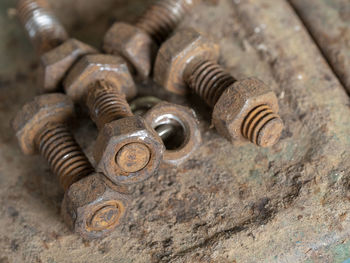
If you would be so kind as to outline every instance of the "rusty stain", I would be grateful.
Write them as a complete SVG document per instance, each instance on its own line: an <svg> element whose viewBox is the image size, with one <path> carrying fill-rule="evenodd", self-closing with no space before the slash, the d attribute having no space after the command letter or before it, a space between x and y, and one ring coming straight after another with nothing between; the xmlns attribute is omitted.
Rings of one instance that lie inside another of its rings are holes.
<svg viewBox="0 0 350 263"><path fill-rule="evenodd" d="M151 5L139 19L135 25L132 25L121 22L115 23L107 32L104 39L104 49L107 53L120 55L128 61L140 77L145 78L149 76L151 72L154 59L159 45L166 40L183 18L198 1L196 0L161 0Z"/></svg>
<svg viewBox="0 0 350 263"><path fill-rule="evenodd" d="M37 150L46 159L52 170L57 176L61 185L66 192L62 208L63 217L68 224L85 238L95 238L104 236L111 232L120 222L125 213L125 207L127 200L127 195L115 189L111 189L103 175L95 174L93 168L66 125L66 122L71 118L74 113L73 103L66 95L55 93L35 97L33 101L25 104L14 120L13 125L18 140L23 152L27 154L34 154ZM79 193L74 191L79 186ZM91 184L91 181L98 185L101 187Z"/></svg>
<svg viewBox="0 0 350 263"><path fill-rule="evenodd" d="M180 31L164 43L160 49L155 64L155 80L169 91L180 94L185 94L187 90L187 86L199 95L209 106L213 107L212 121L218 132L230 141L244 141L249 140L255 144L262 147L268 147L274 145L278 140L281 135L283 128L283 122L275 112L278 112L278 104L276 95L263 83L257 79L251 78L238 81L230 75L219 65L215 62L218 58L218 47L212 42L193 29L189 28Z"/></svg>

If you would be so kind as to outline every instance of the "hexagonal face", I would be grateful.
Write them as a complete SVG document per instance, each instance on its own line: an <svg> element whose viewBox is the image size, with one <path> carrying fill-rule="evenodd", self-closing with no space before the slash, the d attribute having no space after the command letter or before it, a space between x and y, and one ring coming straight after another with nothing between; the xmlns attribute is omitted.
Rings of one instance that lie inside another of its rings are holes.
<svg viewBox="0 0 350 263"><path fill-rule="evenodd" d="M104 174L114 182L120 185L126 185L145 180L156 172L162 159L164 148L162 141L155 131L146 123L144 119L138 116L134 116L117 120L105 125L99 134L95 146L94 155L97 165L96 169Z"/></svg>
<svg viewBox="0 0 350 263"><path fill-rule="evenodd" d="M133 80L126 63L121 57L101 54L97 54L95 55L88 55L81 58L72 68L64 82L64 89L68 96L75 102L82 101L85 99L89 86L99 80L104 80L112 83L121 90L120 91L126 94L127 98L131 98L136 95L136 88Z"/></svg>
<svg viewBox="0 0 350 263"><path fill-rule="evenodd" d="M65 122L74 115L74 107L73 103L66 95L59 93L54 93L50 94L47 94L35 97L34 100L24 105L20 111L17 114L13 122L13 128L16 132L17 139L24 154L33 154L36 152L35 139L38 134L43 128L46 125L51 122Z"/></svg>
<svg viewBox="0 0 350 263"><path fill-rule="evenodd" d="M172 165L179 165L191 157L193 153L197 150L201 142L201 136L200 131L198 125L198 121L196 117L195 112L191 109L186 107L171 103L165 102L161 102L149 110L145 115L145 119L153 128L157 130L157 127L161 127L163 125L171 125L175 130L175 126L179 127L182 131L178 133L174 132L173 136L177 137L181 139L179 146L174 148L165 150L163 158L163 162ZM170 140L173 138L169 138Z"/></svg>
<svg viewBox="0 0 350 263"><path fill-rule="evenodd" d="M213 123L220 134L232 142L237 141L247 141L248 136L244 136L243 126L253 110L260 106L267 105L269 109L267 114L273 114L278 112L278 102L276 96L264 83L257 79L251 78L239 81L238 81L225 90L214 107L212 118ZM252 124L255 125L258 123L253 123L247 125L253 128ZM253 115L253 122L254 118L258 121Z"/></svg>
<svg viewBox="0 0 350 263"><path fill-rule="evenodd" d="M158 47L157 45L147 33L140 29L134 26L124 23L119 23L114 24L108 31L105 36L104 41L104 50L108 53L122 56L134 67L137 73L140 77L145 78L149 76L151 71Z"/></svg>
<svg viewBox="0 0 350 263"><path fill-rule="evenodd" d="M118 189L114 188L111 182L101 174L95 173L76 182L66 191L62 204L61 213L66 223L76 232L80 234L83 238L88 239L100 238L105 236L112 232L122 221L125 216L129 199L127 194L118 191Z"/></svg>
<svg viewBox="0 0 350 263"><path fill-rule="evenodd" d="M92 47L74 39L69 39L54 49L42 55L40 61L41 61L40 74L39 78L42 82L40 86L44 89L45 92L49 92L54 91L58 89L64 77L74 63L80 58L84 55L89 54L97 53L97 50Z"/></svg>
<svg viewBox="0 0 350 263"><path fill-rule="evenodd" d="M193 29L191 28L187 28L179 31L162 45L157 56L154 68L154 77L155 81L166 89L174 93L182 95L187 94L187 86L185 82L185 70L193 63L200 60L209 60L216 61L219 56L219 49L217 45Z"/></svg>

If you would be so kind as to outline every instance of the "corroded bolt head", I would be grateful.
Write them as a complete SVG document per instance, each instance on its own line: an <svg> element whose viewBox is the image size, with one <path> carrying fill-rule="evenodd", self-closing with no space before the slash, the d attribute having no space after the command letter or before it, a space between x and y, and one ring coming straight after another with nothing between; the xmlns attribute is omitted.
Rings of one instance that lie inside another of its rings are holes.
<svg viewBox="0 0 350 263"><path fill-rule="evenodd" d="M133 98L136 94L136 88L133 80L126 63L121 57L101 54L95 54L91 55L87 55L81 58L71 69L64 82L64 88L67 95L75 102L82 101L86 98L87 92L91 84L99 80L105 80L111 83L120 90L119 91L125 94L127 98Z"/></svg>
<svg viewBox="0 0 350 263"><path fill-rule="evenodd" d="M149 110L147 112L144 117L147 122L152 126L152 128L156 129L162 125L168 124L173 125L174 129L175 124L182 130L181 135L176 134L174 135L178 137L182 137L181 142L175 149L166 149L163 158L163 162L172 165L179 165L191 157L193 153L197 150L201 142L201 136L195 112L190 108L171 103L165 102L161 102L154 106Z"/></svg>
<svg viewBox="0 0 350 263"><path fill-rule="evenodd" d="M40 69L40 81L42 81L41 85L46 93L47 92L57 90L63 79L69 70L76 61L84 55L90 54L97 53L97 50L77 40L73 39L69 39L57 47L43 54L40 59L41 64Z"/></svg>
<svg viewBox="0 0 350 263"><path fill-rule="evenodd" d="M277 97L273 91L260 80L252 78L237 81L224 91L214 107L212 117L212 121L219 133L231 141L243 141L247 139L260 146L265 147L271 146L277 142L281 135L284 126L282 121L276 113L279 109Z"/></svg>
<svg viewBox="0 0 350 263"><path fill-rule="evenodd" d="M152 69L153 63L156 53L157 49L157 45L147 33L140 29L135 26L130 25L125 23L117 22L109 29L104 38L104 51L110 54L119 55L126 59L133 67L137 73L140 77L145 78L149 76Z"/></svg>
<svg viewBox="0 0 350 263"><path fill-rule="evenodd" d="M69 189L66 191L62 205L61 213L66 223L76 232L80 234L83 238L88 239L100 238L105 236L112 232L122 221L125 216L129 199L127 194L114 189L113 183L106 178L101 174L95 173L86 177L71 185Z"/></svg>
<svg viewBox="0 0 350 263"><path fill-rule="evenodd" d="M191 28L187 28L179 31L166 41L163 44L160 48L156 58L154 69L154 77L155 81L166 89L174 93L182 95L186 94L188 90L185 80L185 73L186 69L199 60L206 60L217 61L219 54L219 47L213 42L206 38L195 30Z"/></svg>
<svg viewBox="0 0 350 263"><path fill-rule="evenodd" d="M58 93L53 93L51 94L47 94L35 97L34 100L24 105L20 111L17 114L12 124L16 134L20 146L24 154L34 154L37 150L35 142L36 137L48 123L59 123L68 121L74 115L74 106L71 100L66 95Z"/></svg>
<svg viewBox="0 0 350 263"><path fill-rule="evenodd" d="M94 151L94 155L97 165L96 169L103 173L115 183L120 184L129 184L145 180L156 172L162 159L164 148L162 141L154 130L148 125L144 119L138 116L123 118L109 123L104 126L100 132L97 139Z"/></svg>

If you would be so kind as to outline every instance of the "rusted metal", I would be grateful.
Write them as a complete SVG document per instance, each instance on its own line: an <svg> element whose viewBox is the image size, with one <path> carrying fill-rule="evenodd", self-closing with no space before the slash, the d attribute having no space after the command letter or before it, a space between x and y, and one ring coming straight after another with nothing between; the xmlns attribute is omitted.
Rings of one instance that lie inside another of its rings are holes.
<svg viewBox="0 0 350 263"><path fill-rule="evenodd" d="M18 17L32 42L40 57L41 66L39 79L43 83L39 86L46 91L52 91L56 90L70 67L84 54L98 53L94 48L74 39L69 39L68 35L63 26L52 12L49 3L45 0L19 0L17 5Z"/></svg>
<svg viewBox="0 0 350 263"><path fill-rule="evenodd" d="M195 112L190 108L162 101L154 97L141 97L141 98L134 100L131 104L133 111L138 114L144 116L146 121L153 127L162 139L165 146L166 147L163 158L163 162L172 165L179 165L190 158L196 151L201 143L201 134L199 130L198 123Z"/></svg>
<svg viewBox="0 0 350 263"><path fill-rule="evenodd" d="M212 42L193 29L189 28L180 31L164 43L160 49L156 59L154 76L156 81L170 91L179 94L185 94L188 87L200 96L209 106L213 107L212 121L219 133L231 141L242 141L249 140L259 146L266 147L274 145L278 140L281 135L283 128L283 123L278 114L278 102L274 93L262 82L257 79L253 78L238 81L224 70L221 66L217 64L219 53L218 47Z"/></svg>
<svg viewBox="0 0 350 263"><path fill-rule="evenodd" d="M122 189L119 189L102 174L93 172L70 186L66 192L62 203L61 212L63 218L67 225L86 239L102 238L108 235L118 226L123 223L128 207L130 201L128 192Z"/></svg>
<svg viewBox="0 0 350 263"><path fill-rule="evenodd" d="M68 39L68 34L63 26L51 11L49 4L46 0L19 0L17 6L18 16L28 35L34 46L39 54L41 55L53 49L63 43Z"/></svg>
<svg viewBox="0 0 350 263"><path fill-rule="evenodd" d="M131 25L120 22L115 23L106 34L104 40L104 50L108 53L121 55L129 62L140 77L145 78L150 75L155 56L159 45L164 42L182 20L182 19L199 0L161 0L150 6L146 11L139 19L135 25Z"/></svg>
<svg viewBox="0 0 350 263"><path fill-rule="evenodd" d="M103 175L95 173L92 166L69 130L65 122L71 118L74 112L73 104L68 97L62 94L48 94L36 97L32 102L27 103L17 115L13 123L14 129L23 152L27 154L34 154L37 150L46 159L52 170L57 176L61 185L66 192L62 206L62 213L64 218L68 225L85 238L90 239L104 236L111 232L119 223L124 216L128 198L126 194L118 191L111 186Z"/></svg>
<svg viewBox="0 0 350 263"><path fill-rule="evenodd" d="M97 170L102 172L118 185L123 184L129 184L142 181L148 178L157 171L162 159L164 147L161 139L150 125L141 116L134 116L127 102L124 94L107 81L97 81L88 91L86 103L90 111L91 118L95 121L100 131L96 143L94 151L94 157L97 163Z"/></svg>
<svg viewBox="0 0 350 263"><path fill-rule="evenodd" d="M128 99L134 97L137 92L135 84L124 59L118 56L99 54L92 54L84 56L72 67L64 81L64 89L67 95L75 102L84 102L90 86L100 80L106 80L122 93L125 94Z"/></svg>

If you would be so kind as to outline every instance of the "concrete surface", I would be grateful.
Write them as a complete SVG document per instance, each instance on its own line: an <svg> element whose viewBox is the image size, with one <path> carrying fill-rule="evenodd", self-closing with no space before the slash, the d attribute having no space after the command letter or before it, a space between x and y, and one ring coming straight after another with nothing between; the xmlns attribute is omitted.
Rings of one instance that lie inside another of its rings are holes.
<svg viewBox="0 0 350 263"><path fill-rule="evenodd" d="M0 8L0 116L0 262L236 262L287 262L342 263L350 261L350 217L349 213L350 195L349 133L350 127L349 100L344 88L335 76L292 8L286 0L237 0L205 1L182 25L192 25L217 40L222 48L221 62L238 78L255 75L268 83L279 97L282 117L286 125L282 140L270 149L259 149L252 145L231 145L210 128L210 110L194 96L190 97L201 120L204 143L196 155L182 166L174 168L163 167L159 174L134 189L133 202L126 224L117 229L111 236L102 240L89 242L83 240L66 228L59 215L62 192L43 159L38 156L25 156L20 152L9 123L20 106L39 92L36 84L37 60L30 44L17 22L13 8L15 0L1 0ZM102 36L113 20L134 21L150 1L94 0L58 1L52 1L56 11L73 36L98 46ZM74 131L85 150L90 155L96 133L93 124L84 117ZM158 89L151 83L140 85L147 90ZM178 102L183 99L171 98Z"/></svg>

